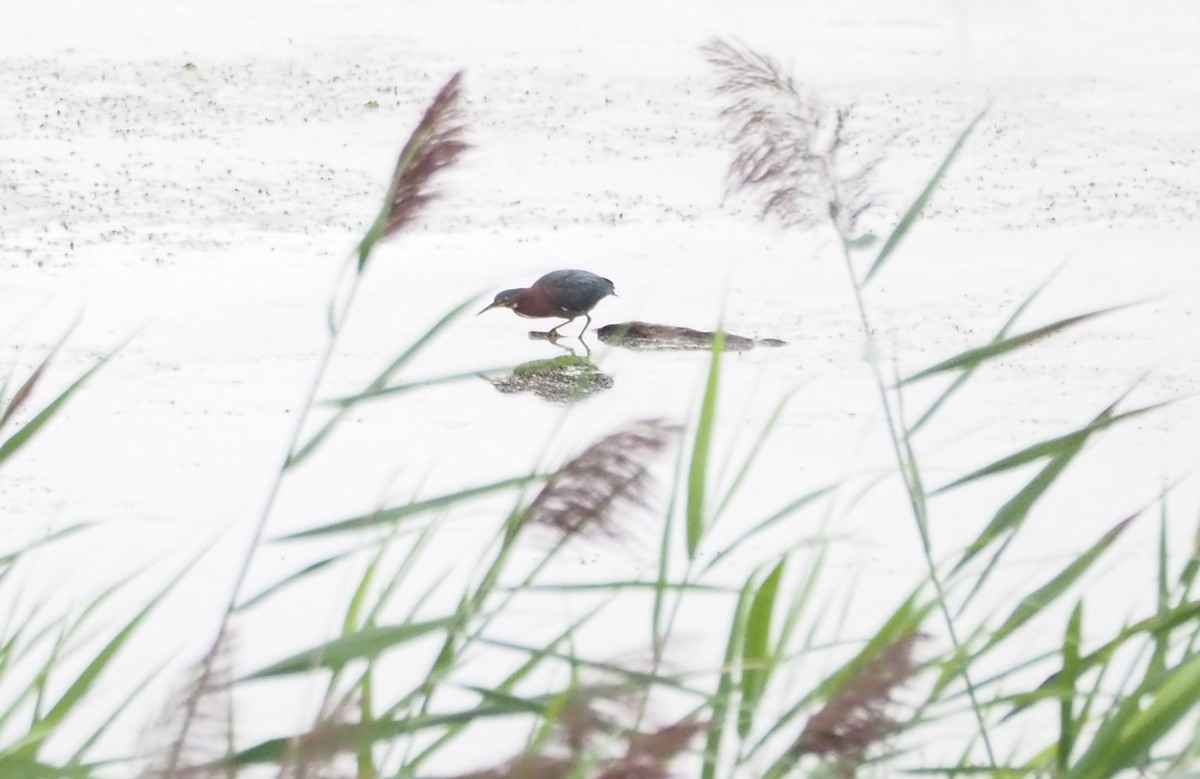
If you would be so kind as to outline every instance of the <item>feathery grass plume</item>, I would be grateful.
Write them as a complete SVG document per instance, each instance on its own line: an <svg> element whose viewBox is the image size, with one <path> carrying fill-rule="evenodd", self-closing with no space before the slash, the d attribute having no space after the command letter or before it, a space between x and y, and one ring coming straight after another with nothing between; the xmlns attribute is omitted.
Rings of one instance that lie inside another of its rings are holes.
<svg viewBox="0 0 1200 779"><path fill-rule="evenodd" d="M437 195L429 188L434 176L441 170L454 164L468 146L461 138L464 128L462 121L462 71L454 74L438 92L402 151L393 175L389 208L383 235L389 237L414 220L422 208Z"/></svg>
<svg viewBox="0 0 1200 779"><path fill-rule="evenodd" d="M356 691L323 711L315 725L310 730L291 739L280 766L279 779L349 779L356 774L353 770L338 770L333 763L339 755L348 755L361 746L355 723L351 721L350 712L361 709L361 698Z"/></svg>
<svg viewBox="0 0 1200 779"><path fill-rule="evenodd" d="M707 723L683 721L648 733L627 730L621 733L617 745L618 749L623 743L625 750L624 754L618 757L596 760L592 763L596 779L667 779L670 775L668 764L686 749L693 736L707 728Z"/></svg>
<svg viewBox="0 0 1200 779"><path fill-rule="evenodd" d="M684 720L648 733L632 733L628 740L628 758L663 765L682 753L696 735L709 729L708 721Z"/></svg>
<svg viewBox="0 0 1200 779"><path fill-rule="evenodd" d="M630 696L632 692L627 686L593 685L581 687L571 692L554 722L556 734L573 755L578 755L583 752L601 735L620 731L616 716L602 710L600 704L612 703L620 713L627 712L630 707Z"/></svg>
<svg viewBox="0 0 1200 779"><path fill-rule="evenodd" d="M844 680L822 709L810 718L800 736L790 749L793 755L813 754L834 761L840 775L850 777L865 761L868 750L897 730L899 726L887 711L896 690L914 677L918 667L913 655L914 645L921 634L912 632L898 638L880 651L853 674Z"/></svg>
<svg viewBox="0 0 1200 779"><path fill-rule="evenodd" d="M619 760L604 765L602 770L595 779L666 779L670 775L663 766L653 763L641 762L626 760Z"/></svg>
<svg viewBox="0 0 1200 779"><path fill-rule="evenodd" d="M464 131L462 100L462 71L454 74L438 92L404 146L397 162L383 208L358 249L360 270L365 264L375 243L380 240L391 237L414 221L427 204L438 196L431 185L439 171L454 165L469 145L461 139Z"/></svg>
<svg viewBox="0 0 1200 779"><path fill-rule="evenodd" d="M540 745L548 750L530 752L509 760L494 768L458 776L453 779L645 779L666 779L669 775L667 765L685 750L693 736L707 728L707 723L687 720L646 733L642 733L621 724L621 720L633 716L634 701L639 691L626 684L588 686L573 690L552 723L552 738ZM610 713L600 710L604 704L611 704L614 710Z"/></svg>
<svg viewBox="0 0 1200 779"><path fill-rule="evenodd" d="M575 763L572 759L535 755L523 755L509 761L498 767L477 772L460 775L453 779L566 779L574 775Z"/></svg>
<svg viewBox="0 0 1200 779"><path fill-rule="evenodd" d="M636 719L635 712L644 709L646 690L628 683L588 685L574 690L559 712L554 724L557 738L578 758L589 748L595 748L603 736L613 737L608 743L626 747L624 756L600 762L612 767L645 764L663 766L684 751L694 736L710 727L707 722L688 719L643 733L621 722Z"/></svg>
<svg viewBox="0 0 1200 779"><path fill-rule="evenodd" d="M681 427L658 420L642 420L601 440L567 463L553 475L531 504L526 514L526 522L554 527L566 535L596 530L615 535L613 524L615 508L621 502L638 505L644 502L649 472L649 457L662 451L680 431Z"/></svg>
<svg viewBox="0 0 1200 779"><path fill-rule="evenodd" d="M21 408L28 399L43 374L47 363L43 363L36 368L22 385L14 394L12 398L0 413L0 426L3 426L14 413ZM1 405L4 398L0 398Z"/></svg>
<svg viewBox="0 0 1200 779"><path fill-rule="evenodd" d="M729 192L752 191L760 197L760 218L775 218L785 226L815 226L828 218L845 242L858 239L861 218L879 206L873 187L873 176L883 157L879 150L865 154L858 151L862 141L850 125L855 108L832 106L795 83L774 60L758 52L716 38L701 48L720 78L716 92L731 99L721 113L737 150L729 172Z"/></svg>
<svg viewBox="0 0 1200 779"><path fill-rule="evenodd" d="M159 752L158 756L140 775L141 779L227 779L230 770L216 765L217 758L228 753L233 739L233 714L230 690L232 680L230 639L227 631L222 631L209 650L194 668L189 682L166 708L156 732L170 741Z"/></svg>

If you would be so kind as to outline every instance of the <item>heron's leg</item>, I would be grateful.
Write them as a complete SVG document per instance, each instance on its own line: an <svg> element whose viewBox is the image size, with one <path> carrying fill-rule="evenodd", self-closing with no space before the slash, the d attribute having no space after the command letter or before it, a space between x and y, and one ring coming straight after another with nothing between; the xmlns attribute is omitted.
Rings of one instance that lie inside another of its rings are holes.
<svg viewBox="0 0 1200 779"><path fill-rule="evenodd" d="M568 354L573 357L577 357L577 353L573 347L566 344L560 343L558 339L553 339L548 341L555 346L564 350ZM586 344L584 344L584 345L586 349Z"/></svg>
<svg viewBox="0 0 1200 779"><path fill-rule="evenodd" d="M578 338L582 340L583 335L587 330L590 325L591 321L590 314L585 314L585 325L583 329L579 334Z"/></svg>
<svg viewBox="0 0 1200 779"><path fill-rule="evenodd" d="M573 317L561 323L550 330L547 334L547 338L550 340L554 340L559 337L558 330L562 327L569 324L574 321L577 317Z"/></svg>

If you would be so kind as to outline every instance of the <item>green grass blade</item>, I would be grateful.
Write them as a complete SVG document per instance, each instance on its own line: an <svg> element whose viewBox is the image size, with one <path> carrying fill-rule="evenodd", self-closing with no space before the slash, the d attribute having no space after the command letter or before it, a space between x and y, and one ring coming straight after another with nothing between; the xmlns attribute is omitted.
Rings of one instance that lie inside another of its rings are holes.
<svg viewBox="0 0 1200 779"><path fill-rule="evenodd" d="M324 570L358 551L358 548L330 556L309 564L299 570L268 586L260 592L234 608L234 612L248 611L277 593L287 589L291 585L311 575Z"/></svg>
<svg viewBox="0 0 1200 779"><path fill-rule="evenodd" d="M540 661L548 659L559 661L576 669L595 671L607 678L619 678L622 685L627 685L633 689L647 689L653 686L657 686L688 694L689 696L707 698L709 693L696 687L685 684L681 679L686 676L696 674L692 672L673 675L657 672L639 671L628 668L618 663L587 659L574 653L501 639L482 638L477 641L482 645L524 654Z"/></svg>
<svg viewBox="0 0 1200 779"><path fill-rule="evenodd" d="M1003 355L1049 337L1071 327L1138 304L1124 304L1066 318L1026 332L968 350L905 378L900 383L900 387L940 373L958 370L973 370L986 361Z"/></svg>
<svg viewBox="0 0 1200 779"><path fill-rule="evenodd" d="M52 362L79 324L78 316L53 346L42 361L22 384L0 414L0 428L26 402L46 369ZM2 402L14 373L10 373L5 379L0 389L0 402Z"/></svg>
<svg viewBox="0 0 1200 779"><path fill-rule="evenodd" d="M1128 420L1159 409L1170 403L1165 402L1153 404L1129 411L1113 415L1110 407L1096 417L1087 425L1070 433L1029 446L1011 455L1007 456L936 489L930 494L937 495L985 477L1004 472L1044 458L1060 458L1076 453L1088 437L1117 423Z"/></svg>
<svg viewBox="0 0 1200 779"><path fill-rule="evenodd" d="M247 681L308 672L320 668L336 669L353 660L374 658L396 646L451 626L456 621L453 617L422 622L367 628L347 634L314 648L297 654L244 677L242 681Z"/></svg>
<svg viewBox="0 0 1200 779"><path fill-rule="evenodd" d="M1190 592L1200 573L1200 520L1192 538L1191 553L1179 574L1178 581L1185 593Z"/></svg>
<svg viewBox="0 0 1200 779"><path fill-rule="evenodd" d="M379 594L374 606L366 617L363 625L370 626L377 625L382 614L397 589L406 581L417 565L424 557L429 544L441 527L441 523L436 519L423 529L408 547L399 566L395 568L389 581ZM409 622L416 621L416 616L424 606L430 596L441 587L445 580L445 575L432 576L429 583L411 604L409 611L404 621ZM388 539L384 546L390 546L398 532Z"/></svg>
<svg viewBox="0 0 1200 779"><path fill-rule="evenodd" d="M36 614L34 610L16 629L0 650L0 679L4 679L7 672L26 657L33 656L34 651L53 636L58 636L45 651L44 659L37 659L40 666L38 673L21 688L7 690L3 701L7 708L0 712L0 732L9 732L9 723L19 717L28 715L30 703L37 710L39 697L44 691L45 677L53 667L60 649L61 636L66 627L65 620L59 619L44 626L21 644Z"/></svg>
<svg viewBox="0 0 1200 779"><path fill-rule="evenodd" d="M1030 620L1042 612L1066 592L1119 537L1139 515L1135 514L1122 521L1112 528L1087 550L1073 560L1061 571L1019 603L1004 622L989 637L981 653L1002 642Z"/></svg>
<svg viewBox="0 0 1200 779"><path fill-rule="evenodd" d="M1116 652L1141 636L1166 634L1182 626L1190 626L1200 619L1200 600L1178 605L1167 614L1154 616L1125 627L1114 637L1090 653L1080 656L1078 663L1081 674L1096 666L1106 664ZM1009 719L1029 707L1049 697L1054 697L1058 695L1059 673L1052 674L1032 691L1010 696L1014 707L1005 717Z"/></svg>
<svg viewBox="0 0 1200 779"><path fill-rule="evenodd" d="M1019 492L1001 507L985 529L966 550L952 571L952 575L962 570L965 565L997 539L1018 530L1034 505L1081 451L1092 434L1120 421L1130 419L1165 405L1160 403L1112 416L1114 404L1104 410L1085 427L1068 435L1034 445L974 472L938 490L938 493L979 478L1013 468L1041 457L1049 456L1050 460ZM981 580L976 582L976 591L982 585ZM994 557L990 570L996 561Z"/></svg>
<svg viewBox="0 0 1200 779"><path fill-rule="evenodd" d="M64 624L56 640L50 649L40 670L33 681L34 700L31 727L36 726L44 717L43 709L47 699L47 687L53 671L57 668L67 644L72 625ZM95 599L89 607L94 607L107 597L107 593ZM85 624L87 615L81 617L76 621L76 625Z"/></svg>
<svg viewBox="0 0 1200 779"><path fill-rule="evenodd" d="M711 715L711 725L708 730L704 752L705 757L701 772L701 779L715 779L721 752L721 747L727 724L727 719L731 710L738 710L733 706L737 693L735 677L737 659L741 656L753 597L752 581L747 581L743 588L734 611L722 668L717 688L709 704Z"/></svg>
<svg viewBox="0 0 1200 779"><path fill-rule="evenodd" d="M283 764L298 740L318 740L332 751L342 747L356 751L362 744L395 739L433 729L457 726L461 727L492 718L512 716L525 713L507 705L486 704L460 711L438 714L421 714L400 719L378 718L366 723L324 727L318 732L271 739L242 750L220 761L221 766L245 766L257 764Z"/></svg>
<svg viewBox="0 0 1200 779"><path fill-rule="evenodd" d="M0 776L16 779L90 779L95 776L93 769L82 767L66 767L52 765L40 762L32 758L25 758L14 756L0 756Z"/></svg>
<svg viewBox="0 0 1200 779"><path fill-rule="evenodd" d="M119 351L119 348L101 358L91 367L82 374L60 394L0 445L0 464L6 460L32 439L35 434L60 411L69 398L76 392Z"/></svg>
<svg viewBox="0 0 1200 779"><path fill-rule="evenodd" d="M779 401L759 433L749 453L738 470L732 482L712 515L712 524L716 523L731 504L750 472L770 435L777 426L780 419L788 404L795 393L794 390L785 394L783 398Z"/></svg>
<svg viewBox="0 0 1200 779"><path fill-rule="evenodd" d="M19 742L23 746L10 748L10 753L23 758L35 758L41 743L55 733L64 720L86 697L99 677L146 618L162 601L191 567L190 563L123 626L98 652L49 709L47 713L36 722Z"/></svg>
<svg viewBox="0 0 1200 779"><path fill-rule="evenodd" d="M39 364L13 396L11 400L0 414L0 428L20 408L29 397L58 348L57 344L43 361ZM0 388L0 392L6 391L6 387ZM0 394L0 402L4 395Z"/></svg>
<svg viewBox="0 0 1200 779"><path fill-rule="evenodd" d="M859 673L864 666L897 641L919 632L920 626L937 603L932 601L923 605L919 604L919 592L914 592L892 614L856 655L827 677L783 714L775 718L775 722L758 743L755 749L781 730L794 728L794 720L803 712L807 711L819 701L826 701ZM793 769L800 756L788 750L775 761L762 775L766 777L783 777Z"/></svg>
<svg viewBox="0 0 1200 779"><path fill-rule="evenodd" d="M599 604L570 624L546 645L541 647L525 646L482 638L479 643L528 654L528 658L493 688L492 692L508 692L537 669L548 659L565 661L573 666L579 660L557 650L559 645L569 640L579 628L586 624L607 605L607 601ZM405 761L404 767L396 776L411 776L424 761L435 754L473 721L467 719L459 723L449 724L441 735L414 757Z"/></svg>
<svg viewBox="0 0 1200 779"><path fill-rule="evenodd" d="M68 770L83 769L87 754L112 726L121 715L125 713L137 698L163 670L165 663L151 673L146 675L125 697L122 701L108 710L108 715L93 731L75 751L64 767Z"/></svg>
<svg viewBox="0 0 1200 779"><path fill-rule="evenodd" d="M1200 697L1200 655L1193 655L1167 674L1143 695L1134 695L1126 699L1116 715L1100 729L1089 748L1066 775L1064 779L1103 779L1142 764L1147 758L1152 748L1189 713L1193 712ZM1143 708L1138 705L1146 696L1151 696L1151 702Z"/></svg>
<svg viewBox="0 0 1200 779"><path fill-rule="evenodd" d="M1042 469L1014 496L1002 505L982 533L969 545L952 571L952 575L960 570L997 539L1007 534L1014 533L1019 529L1035 504L1069 465L1076 455L1082 450L1084 441L1082 438L1077 445L1060 455L1055 457Z"/></svg>
<svg viewBox="0 0 1200 779"><path fill-rule="evenodd" d="M490 374L514 372L512 365L466 371L425 379L412 380L402 384L385 386L378 389L369 389L357 394L322 401L322 405L349 407L368 401L375 400L416 390L456 383L461 381L479 378L485 378Z"/></svg>
<svg viewBox="0 0 1200 779"><path fill-rule="evenodd" d="M0 568L5 568L13 564L21 557L36 548L47 545L94 526L95 522L81 522L52 532L32 542L27 546L16 551L0 555Z"/></svg>
<svg viewBox="0 0 1200 779"><path fill-rule="evenodd" d="M751 730L756 710L769 679L774 661L771 651L771 625L779 583L787 561L785 556L767 576L755 593L748 612L741 654L741 702L737 724L738 735L744 740Z"/></svg>
<svg viewBox="0 0 1200 779"><path fill-rule="evenodd" d="M929 421L934 417L937 412L974 374L979 365L966 367L913 424L909 428L907 432L910 438ZM990 343L994 344L1003 341L1012 327L1024 312L1040 295L1044 291L1061 269L1061 267L1027 296L1008 318L994 337Z"/></svg>
<svg viewBox="0 0 1200 779"><path fill-rule="evenodd" d="M743 544L814 502L834 491L837 487L833 485L814 490L791 501L722 547L701 570L701 575L708 573ZM814 545L826 543L824 539L817 537L810 539Z"/></svg>
<svg viewBox="0 0 1200 779"><path fill-rule="evenodd" d="M705 530L705 511L708 465L715 421L718 390L720 381L720 366L724 343L724 331L719 329L713 340L712 355L697 427L688 474L688 486L686 506L686 548L689 559L694 559Z"/></svg>
<svg viewBox="0 0 1200 779"><path fill-rule="evenodd" d="M558 692L529 698L522 697L507 691L495 690L480 686L469 685L462 688L478 694L485 705L513 714L531 714L542 716L555 709L561 709L562 704L579 688L571 685Z"/></svg>
<svg viewBox="0 0 1200 779"><path fill-rule="evenodd" d="M387 548L387 544L382 544L371 561L365 568L359 578L359 582L347 606L342 628L343 635L348 635L359 629L364 623L363 612L366 607L366 601Z"/></svg>
<svg viewBox="0 0 1200 779"><path fill-rule="evenodd" d="M1055 649L1024 656L1013 664L997 670L978 680L973 680L974 688L978 691L1007 684L1015 676L1044 666L1048 661L1058 658L1061 654L1059 650ZM955 702L966 699L969 704L969 693L965 688L956 690L951 694L943 697L942 694L948 686L948 682L962 676L963 657L967 654L967 647L979 641L976 635L971 641L963 642L959 651L947 659L938 663L940 668L939 677L929 697L929 701L948 701ZM981 628L979 635L985 633Z"/></svg>
<svg viewBox="0 0 1200 779"><path fill-rule="evenodd" d="M487 484L410 503L405 505L384 509L280 537L277 541L291 541L359 531L368 528L395 523L405 519L439 510L477 497L521 487L544 480L544 476L537 474L505 479Z"/></svg>
<svg viewBox="0 0 1200 779"><path fill-rule="evenodd" d="M951 149L918 197L911 205L887 239L859 286L865 287L895 250L921 215L938 186L974 130L986 113L986 109L978 114L959 135Z"/></svg>
<svg viewBox="0 0 1200 779"><path fill-rule="evenodd" d="M90 619L112 597L121 590L137 575L132 574L111 584L92 597L80 612L70 620L62 623L61 633L42 661L42 667L33 682L35 697L31 727L43 719L43 711L47 696L47 687L66 647L86 625L90 624Z"/></svg>
<svg viewBox="0 0 1200 779"><path fill-rule="evenodd" d="M14 364L0 381L0 412L1 410L6 418L10 413L4 405L4 399L8 393L8 388L15 376L16 367Z"/></svg>
<svg viewBox="0 0 1200 779"><path fill-rule="evenodd" d="M933 601L921 605L918 592L913 592L893 613L881 627L867 642L859 654L828 677L818 687L819 697L827 698L850 679L857 675L863 666L870 662L882 651L901 639L919 631L921 625L936 605Z"/></svg>
<svg viewBox="0 0 1200 779"><path fill-rule="evenodd" d="M341 628L341 638L351 635L363 628L366 601L380 565L388 548L387 542L379 545L372 559L365 567L359 578L358 584L347 605ZM373 718L370 713L370 708L372 669L369 663L366 669L354 683L361 692L358 703L359 710L359 721L364 722ZM342 666L337 666L330 675L326 685L325 702L334 701L341 678ZM360 755L360 761L367 759L367 755Z"/></svg>
<svg viewBox="0 0 1200 779"><path fill-rule="evenodd" d="M452 322L466 312L477 301L477 296L472 296L443 316L428 330L387 366L368 386L362 395L384 389L394 375L398 371L414 358L427 346ZM299 446L288 458L284 468L293 468L308 458L337 426L345 415L354 407L355 403L347 403L339 408L304 444Z"/></svg>
<svg viewBox="0 0 1200 779"><path fill-rule="evenodd" d="M1160 513L1158 554L1156 576L1156 614L1161 617L1169 612L1171 607L1171 600L1169 580L1170 574L1170 558L1167 546L1168 540L1166 503L1165 494L1159 498ZM1171 636L1164 634L1155 634L1153 638L1153 651L1148 663L1146 672L1148 676L1160 675L1166 672L1169 654L1172 648Z"/></svg>
<svg viewBox="0 0 1200 779"><path fill-rule="evenodd" d="M1064 638L1062 654L1062 678L1059 720L1059 738L1056 754L1058 772L1060 776L1067 772L1075 742L1079 735L1078 727L1081 723L1074 717L1075 685L1081 671L1079 660L1079 654L1081 645L1083 604L1078 602L1072 612Z"/></svg>
<svg viewBox="0 0 1200 779"><path fill-rule="evenodd" d="M570 582L558 583L550 582L525 586L505 586L496 588L498 592L544 593L549 592L563 593L580 592L614 592L628 590L642 590L657 591L660 587L667 591L728 595L738 592L740 588L693 582L665 582L637 580L610 580L590 582Z"/></svg>
<svg viewBox="0 0 1200 779"><path fill-rule="evenodd" d="M671 574L675 556L674 551L676 538L686 542L686 511L680 511L679 506L686 498L687 486L684 463L691 456L684 446L679 446L676 451L676 461L672 472L671 488L667 504L662 514L663 519L658 537L658 549L654 580L655 588L650 614L650 629L653 663L656 668L662 664L665 650L670 638L679 609L683 602L682 598L675 597L673 609L668 609L669 584L676 578ZM690 578L690 573L683 573L684 582ZM682 523L685 529L682 533L678 530Z"/></svg>

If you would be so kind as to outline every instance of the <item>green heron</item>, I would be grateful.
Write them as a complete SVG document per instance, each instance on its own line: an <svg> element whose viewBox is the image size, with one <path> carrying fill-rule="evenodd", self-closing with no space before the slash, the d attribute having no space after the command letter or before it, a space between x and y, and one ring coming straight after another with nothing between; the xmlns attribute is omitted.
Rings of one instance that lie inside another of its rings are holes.
<svg viewBox="0 0 1200 779"><path fill-rule="evenodd" d="M612 281L587 271L570 269L554 271L546 274L533 283L530 287L505 290L497 294L493 302L482 310L480 314L495 308L510 308L519 316L530 318L561 317L567 319L546 333L549 340L555 340L558 336L558 329L583 315L586 319L585 326L579 335L580 339L592 323L588 312L604 297L616 294Z"/></svg>

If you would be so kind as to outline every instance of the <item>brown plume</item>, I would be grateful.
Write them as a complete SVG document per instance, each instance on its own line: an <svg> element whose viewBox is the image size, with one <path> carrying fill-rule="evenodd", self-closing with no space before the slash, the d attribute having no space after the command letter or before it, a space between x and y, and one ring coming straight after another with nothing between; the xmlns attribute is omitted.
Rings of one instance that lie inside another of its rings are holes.
<svg viewBox="0 0 1200 779"><path fill-rule="evenodd" d="M396 166L389 191L389 200L381 237L390 237L411 223L436 195L430 184L438 172L455 164L468 145L462 139L464 128L462 120L462 71L452 76L437 94L403 148Z"/></svg>
<svg viewBox="0 0 1200 779"><path fill-rule="evenodd" d="M189 682L168 705L155 729L153 738L169 740L140 775L140 779L216 779L227 776L227 770L214 764L228 748L233 728L230 689L232 680L229 633L222 631L209 650L193 669Z"/></svg>
<svg viewBox="0 0 1200 779"><path fill-rule="evenodd" d="M736 149L729 173L729 191L753 191L759 198L761 218L775 218L785 225L816 225L828 218L846 241L857 237L860 218L878 206L872 190L872 177L883 156L878 153L859 155L853 150L861 145L850 127L854 107L834 107L796 84L772 58L716 38L702 47L706 57L721 78L716 92L731 99L721 113Z"/></svg>
<svg viewBox="0 0 1200 779"><path fill-rule="evenodd" d="M48 361L38 366L17 391L7 405L0 414L0 427L4 424L28 399L41 377Z"/></svg>
<svg viewBox="0 0 1200 779"><path fill-rule="evenodd" d="M350 779L352 772L335 768L334 760L337 755L354 751L362 746L361 726L350 719L351 712L361 708L361 697L355 692L326 708L310 730L292 739L280 764L278 779Z"/></svg>
<svg viewBox="0 0 1200 779"><path fill-rule="evenodd" d="M894 692L915 675L917 668L912 651L920 634L913 632L899 638L881 650L841 684L822 709L810 718L800 736L791 748L792 755L813 754L835 761L842 776L851 776L865 760L867 751L899 728L888 712Z"/></svg>
<svg viewBox="0 0 1200 779"><path fill-rule="evenodd" d="M526 515L527 522L553 527L568 535L597 529L612 534L616 507L621 503L642 504L648 482L649 457L664 449L680 430L679 426L656 420L643 420L601 440L567 463L554 474L531 504Z"/></svg>
<svg viewBox="0 0 1200 779"><path fill-rule="evenodd" d="M547 752L525 753L489 769L459 776L452 779L668 779L668 765L686 750L693 737L707 729L708 723L686 720L648 732L621 726L620 721L631 716L630 689L620 686L600 685L573 690L553 724L552 737L541 745Z"/></svg>

